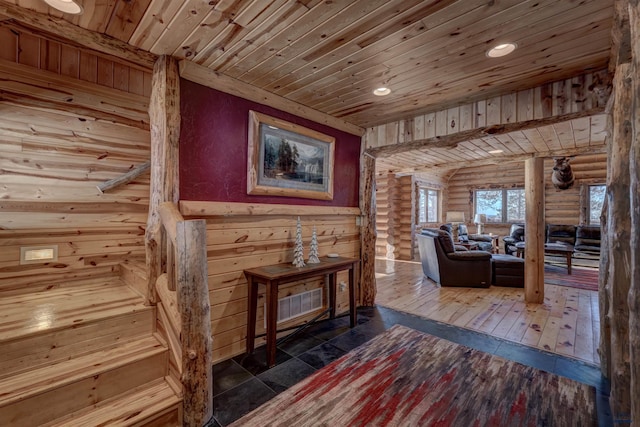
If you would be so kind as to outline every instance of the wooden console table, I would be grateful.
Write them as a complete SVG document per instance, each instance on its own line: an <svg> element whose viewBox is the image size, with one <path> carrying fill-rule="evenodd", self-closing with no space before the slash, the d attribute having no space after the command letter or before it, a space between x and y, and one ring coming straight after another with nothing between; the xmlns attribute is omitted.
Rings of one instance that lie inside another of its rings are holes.
<svg viewBox="0 0 640 427"><path fill-rule="evenodd" d="M258 288L258 284L264 284L266 288L266 344L267 364L270 368L275 365L277 324L278 294L278 287L283 284L314 277L325 276L325 282L328 286L329 294L329 311L331 319L335 317L336 301L336 273L345 270L349 270L349 293L350 325L352 329L356 324L356 303L355 286L359 281L359 259L340 257L334 258L322 257L319 264L308 264L302 268L295 267L291 264L278 264L243 270L248 280L248 310L246 351L250 354L254 351Z"/></svg>

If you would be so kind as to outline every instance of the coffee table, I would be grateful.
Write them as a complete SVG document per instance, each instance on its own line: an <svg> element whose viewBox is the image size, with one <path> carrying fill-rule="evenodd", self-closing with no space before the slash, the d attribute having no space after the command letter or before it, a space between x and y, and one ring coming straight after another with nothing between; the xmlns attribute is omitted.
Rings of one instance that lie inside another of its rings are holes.
<svg viewBox="0 0 640 427"><path fill-rule="evenodd" d="M568 275L571 275L571 266L572 256L574 252L574 248L572 245L560 243L545 243L544 248L544 253L552 255L565 255L566 258L567 270ZM518 257L524 257L525 242L519 242L515 244L517 250L516 255Z"/></svg>

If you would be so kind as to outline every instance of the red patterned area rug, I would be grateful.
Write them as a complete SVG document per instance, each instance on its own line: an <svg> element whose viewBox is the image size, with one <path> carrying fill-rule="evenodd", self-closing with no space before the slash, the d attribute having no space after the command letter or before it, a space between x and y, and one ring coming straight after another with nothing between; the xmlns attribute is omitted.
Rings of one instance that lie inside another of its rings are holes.
<svg viewBox="0 0 640 427"><path fill-rule="evenodd" d="M567 274L566 266L549 265L545 263L544 280L545 284L549 284L593 291L598 291L599 270L596 268L579 268L573 267L571 276Z"/></svg>
<svg viewBox="0 0 640 427"><path fill-rule="evenodd" d="M597 419L594 388L586 385L404 327L397 325L361 346L292 387L234 423L233 427L262 426L312 427L319 426L597 426Z"/></svg>

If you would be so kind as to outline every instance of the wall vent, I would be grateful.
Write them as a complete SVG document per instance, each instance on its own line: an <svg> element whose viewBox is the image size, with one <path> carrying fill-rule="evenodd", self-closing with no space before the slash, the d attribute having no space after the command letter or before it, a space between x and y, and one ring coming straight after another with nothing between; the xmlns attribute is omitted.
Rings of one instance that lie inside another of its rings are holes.
<svg viewBox="0 0 640 427"><path fill-rule="evenodd" d="M278 300L278 315L277 322L279 323L299 317L316 310L322 308L322 288L318 288L311 290L285 297ZM265 317L265 328L266 326L266 315ZM266 303L265 305L265 313L266 311Z"/></svg>

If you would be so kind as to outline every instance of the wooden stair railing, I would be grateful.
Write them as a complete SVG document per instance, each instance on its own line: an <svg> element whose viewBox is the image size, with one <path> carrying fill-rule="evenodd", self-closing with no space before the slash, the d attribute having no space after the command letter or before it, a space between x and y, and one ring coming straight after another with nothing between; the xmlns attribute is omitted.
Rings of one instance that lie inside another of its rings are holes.
<svg viewBox="0 0 640 427"><path fill-rule="evenodd" d="M175 280L167 273L161 274L156 282L156 287L158 298L158 315L165 326L170 350L178 365L183 391L183 425L202 427L210 420L213 413L212 345L206 245L206 222L202 220L184 220L176 205L170 202L166 202L159 205L161 222L166 231L167 238L171 241L174 253L175 265L173 269L167 268L175 273ZM171 289L171 282L175 283L175 290Z"/></svg>

